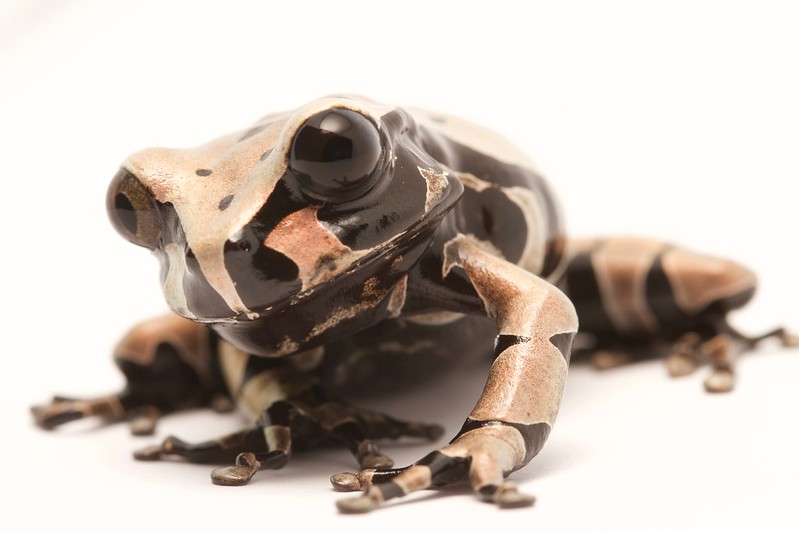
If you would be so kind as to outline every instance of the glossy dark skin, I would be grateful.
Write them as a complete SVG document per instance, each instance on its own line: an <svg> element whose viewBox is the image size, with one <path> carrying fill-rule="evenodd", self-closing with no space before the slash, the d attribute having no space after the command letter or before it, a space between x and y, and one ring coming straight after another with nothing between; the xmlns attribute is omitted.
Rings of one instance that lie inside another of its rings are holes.
<svg viewBox="0 0 799 533"><path fill-rule="evenodd" d="M337 441L350 449L362 471L333 477L333 485L342 490L366 489L361 496L339 502L343 512L364 512L413 490L468 480L478 497L505 507L529 506L533 501L504 477L528 463L543 446L557 413L577 322L592 306L615 311L587 321L599 338L624 332L628 324L644 323L647 339L663 340L667 331L694 333L708 299L699 283L678 285L675 280L705 259L675 258L643 302L630 302L627 256L639 275L653 258L649 244L621 255L590 250L584 270L567 265L566 242L552 193L532 165L503 139L465 121L392 107L358 97L333 97L313 102L293 112L266 116L253 127L190 150L148 149L131 155L113 180L108 193L109 214L116 229L130 241L153 251L161 263L164 295L175 314L135 328L117 348L116 358L129 384L120 394L84 401L59 398L33 411L38 422L47 429L80 417L131 418L138 433L152 433L159 415L206 404L219 409L238 405L252 416L253 424L230 435L194 444L172 436L135 454L141 461L178 457L194 462L235 462L211 473L214 484L245 485L258 470L285 467L291 452ZM402 469L376 448L378 439L406 437L438 439L439 426L400 420L340 401L334 392L340 387L384 390L454 359L493 352L494 358L483 394L451 442ZM652 327L652 317L628 312L649 306L676 309L674 324L664 319ZM726 310L743 292L724 289L706 308ZM715 336L713 348L719 370L729 371L725 348ZM605 284L586 297L579 284L592 277ZM572 292L579 309L550 282L569 280L561 287ZM753 291L754 282L741 275L731 286ZM684 355L698 347L675 334Z"/></svg>

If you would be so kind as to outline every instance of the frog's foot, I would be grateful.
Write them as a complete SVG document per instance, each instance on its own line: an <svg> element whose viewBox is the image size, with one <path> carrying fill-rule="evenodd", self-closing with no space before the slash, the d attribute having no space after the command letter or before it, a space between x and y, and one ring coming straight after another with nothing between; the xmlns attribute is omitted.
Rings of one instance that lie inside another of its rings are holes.
<svg viewBox="0 0 799 533"><path fill-rule="evenodd" d="M772 338L779 340L783 347L799 347L799 336L791 334L781 327L758 336L748 336L737 331L724 321L717 325L716 334L711 337L703 339L699 334L691 332L685 334L674 343L671 353L666 357L666 365L670 375L674 377L686 376L692 373L702 364L710 363L711 372L704 382L705 390L715 393L731 391L734 387L735 378L734 363L734 353L753 349L764 340Z"/></svg>
<svg viewBox="0 0 799 533"><path fill-rule="evenodd" d="M674 344L670 353L666 358L666 366L669 373L672 377L683 377L691 374L703 363L710 362L711 372L704 382L705 389L709 392L728 392L733 389L735 379L731 346L731 339L728 335L720 333L705 341L698 333L689 332L680 337Z"/></svg>
<svg viewBox="0 0 799 533"><path fill-rule="evenodd" d="M702 339L697 333L690 332L683 335L673 344L671 351L667 356L665 360L667 370L672 377L681 377L686 376L694 372L698 366L701 355L700 347L701 349Z"/></svg>
<svg viewBox="0 0 799 533"><path fill-rule="evenodd" d="M126 416L126 410L119 395L112 395L92 399L77 399L60 396L55 396L48 405L31 406L31 412L37 425L44 429L50 430L68 422L93 417L98 417L107 421L123 420Z"/></svg>
<svg viewBox="0 0 799 533"><path fill-rule="evenodd" d="M212 482L217 485L226 486L239 486L246 485L257 471L263 466L254 453L242 453L237 456L234 466L214 469L211 473ZM277 450L272 455L277 455Z"/></svg>
<svg viewBox="0 0 799 533"><path fill-rule="evenodd" d="M366 489L361 495L337 501L338 510L347 513L361 513L373 510L386 501L417 491L433 487L441 487L467 480L479 498L505 508L530 506L536 501L533 497L520 493L514 484L505 480L505 473L514 470L524 455L524 444L518 443L519 435L513 427L497 423L476 428L460 434L451 444L431 453L411 466L400 469L367 469L358 474L337 474L330 479L338 490L351 490Z"/></svg>
<svg viewBox="0 0 799 533"><path fill-rule="evenodd" d="M727 392L731 391L734 386L735 378L729 337L723 334L719 334L703 344L701 348L703 353L710 359L711 369L711 373L709 377L705 379L704 386L707 391L712 393Z"/></svg>
<svg viewBox="0 0 799 533"><path fill-rule="evenodd" d="M157 422L161 416L161 412L157 407L150 405L146 405L142 407L134 410L128 415L130 429L132 434L138 436L145 436L154 434Z"/></svg>

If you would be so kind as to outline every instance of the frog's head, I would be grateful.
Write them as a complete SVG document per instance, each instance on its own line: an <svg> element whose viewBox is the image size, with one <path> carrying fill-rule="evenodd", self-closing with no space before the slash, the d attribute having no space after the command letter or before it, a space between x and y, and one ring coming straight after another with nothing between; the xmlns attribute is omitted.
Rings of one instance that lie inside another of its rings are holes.
<svg viewBox="0 0 799 533"><path fill-rule="evenodd" d="M413 241L415 246L427 246L434 227L463 191L460 182L422 148L412 118L404 111L352 96L320 99L293 112L266 116L250 129L220 138L196 149L148 149L129 156L111 184L108 195L108 209L115 228L130 241L153 250L162 262L162 286L168 303L178 314L203 322L251 321L299 300L325 284L340 281L391 250Z"/></svg>

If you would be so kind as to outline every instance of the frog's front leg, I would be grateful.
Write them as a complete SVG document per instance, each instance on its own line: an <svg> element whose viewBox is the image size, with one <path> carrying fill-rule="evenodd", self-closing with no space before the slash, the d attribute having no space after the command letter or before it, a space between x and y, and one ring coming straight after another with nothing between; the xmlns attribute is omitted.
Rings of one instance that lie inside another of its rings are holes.
<svg viewBox="0 0 799 533"><path fill-rule="evenodd" d="M513 484L505 481L505 476L527 464L542 448L556 417L565 381L572 341L577 329L577 319L573 306L562 292L550 284L484 249L475 239L460 235L445 245L444 276L455 268L461 268L483 302L487 314L496 324L499 332L495 346L495 358L482 394L460 431L448 445L401 471L367 472L359 476L339 477L333 482L345 479L350 483L367 480L373 482L361 496L339 501L339 509L345 512L362 512L372 510L383 502L417 490L467 479L479 497L505 507L531 505L534 499L517 492Z"/></svg>
<svg viewBox="0 0 799 533"><path fill-rule="evenodd" d="M49 404L31 407L36 424L46 429L51 429L68 422L89 417L98 417L108 421L129 420L133 434L140 435L152 434L160 415L192 407L210 406L216 410L228 410L233 407L212 367L211 346L213 340L208 328L171 314L141 323L130 330L117 345L114 351L114 360L126 378L126 388L119 393L90 399L81 399L55 396Z"/></svg>
<svg viewBox="0 0 799 533"><path fill-rule="evenodd" d="M305 449L331 442L343 443L352 453L362 468L389 468L394 462L380 451L374 441L408 436L435 440L442 434L439 426L398 420L370 410L354 406L331 397L322 389L315 371L324 350L320 348L287 357L274 359L251 355L225 342L220 340L219 358L225 380L238 404L257 419L250 427L219 438L198 443L189 443L170 435L160 444L146 447L133 454L138 460L155 460L175 457L196 463L222 463L235 461L235 465L213 469L211 476L216 485L237 486L247 484L259 469L277 469L285 467L294 449Z"/></svg>

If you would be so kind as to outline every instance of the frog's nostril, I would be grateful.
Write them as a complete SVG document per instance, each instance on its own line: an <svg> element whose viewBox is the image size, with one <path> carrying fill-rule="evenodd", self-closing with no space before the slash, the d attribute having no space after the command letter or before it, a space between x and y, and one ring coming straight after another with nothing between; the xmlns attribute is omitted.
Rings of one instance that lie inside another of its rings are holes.
<svg viewBox="0 0 799 533"><path fill-rule="evenodd" d="M107 197L107 210L112 224L121 235L135 244L156 250L161 239L161 219L158 204L147 189L137 177L125 169L121 169L114 177L109 187Z"/></svg>
<svg viewBox="0 0 799 533"><path fill-rule="evenodd" d="M117 215L121 224L130 234L135 235L138 227L135 210L127 196L124 193L120 192L116 194L114 201L114 208L116 209Z"/></svg>

